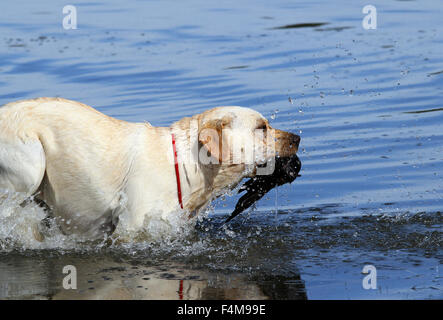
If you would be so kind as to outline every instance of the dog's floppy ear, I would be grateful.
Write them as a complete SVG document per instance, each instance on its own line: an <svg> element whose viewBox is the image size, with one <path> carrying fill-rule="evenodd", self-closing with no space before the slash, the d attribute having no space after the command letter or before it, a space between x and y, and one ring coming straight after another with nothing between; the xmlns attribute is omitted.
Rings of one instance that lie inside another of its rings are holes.
<svg viewBox="0 0 443 320"><path fill-rule="evenodd" d="M227 160L230 156L229 152L229 148L227 139L224 139L223 130L229 126L231 120L229 117L225 117L222 119L218 119L205 121L203 125L200 127L199 134L199 142L203 147L206 153L209 153L212 158L216 160L215 163L221 163ZM214 161L210 161L213 163Z"/></svg>

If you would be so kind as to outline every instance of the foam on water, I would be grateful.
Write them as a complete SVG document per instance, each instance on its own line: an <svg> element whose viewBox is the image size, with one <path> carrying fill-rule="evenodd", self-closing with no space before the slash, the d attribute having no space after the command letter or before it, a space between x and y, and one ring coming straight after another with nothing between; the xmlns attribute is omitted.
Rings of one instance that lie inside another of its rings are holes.
<svg viewBox="0 0 443 320"><path fill-rule="evenodd" d="M125 248L129 250L133 248L150 247L153 242L157 248L168 251L172 244L180 243L192 236L196 222L205 219L209 214L212 208L209 208L196 218L188 219L185 213L175 212L163 216L161 212L153 214L145 219L143 227L138 230L129 230L126 223L127 212L123 211L116 229L112 235L96 241L86 241L78 235L64 235L54 221L41 222L47 217L46 210L30 199L26 199L24 194L3 191L0 197L0 251L7 252L15 250L44 249L75 250L87 251L99 249L106 245L115 248Z"/></svg>
<svg viewBox="0 0 443 320"><path fill-rule="evenodd" d="M42 230L41 221L47 216L43 208L39 206L34 202L30 201L23 201L27 198L23 194L10 192L3 192L0 196L0 250L5 251L35 249L48 249L61 247L66 248L73 248L76 242L74 238L63 235L55 226L49 226L46 230ZM40 236L41 231L45 232L45 239L42 241L37 240Z"/></svg>

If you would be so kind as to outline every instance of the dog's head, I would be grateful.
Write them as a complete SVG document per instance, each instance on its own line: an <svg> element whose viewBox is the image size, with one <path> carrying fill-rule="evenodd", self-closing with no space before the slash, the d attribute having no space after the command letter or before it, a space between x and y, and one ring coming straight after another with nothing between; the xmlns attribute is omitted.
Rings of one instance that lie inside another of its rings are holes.
<svg viewBox="0 0 443 320"><path fill-rule="evenodd" d="M246 191L237 204L236 209L233 213L232 217L238 214L250 206L275 186L290 182L296 178L301 167L301 163L296 155L301 138L295 134L272 128L267 119L258 112L248 108L240 107L218 107L197 115L190 118L184 118L174 125L180 130L175 131L182 135L186 134L190 151L185 158L190 160L192 165L198 164L200 170L194 171L200 173L204 178L204 182L198 182L197 191L188 202L188 209L194 211L201 207L210 199L221 194L228 188L232 189L244 178L250 178L239 191Z"/></svg>
<svg viewBox="0 0 443 320"><path fill-rule="evenodd" d="M219 107L207 111L199 115L199 122L198 139L200 147L199 157L199 161L204 164L218 164L226 166L239 165L247 165L255 169L256 167L264 164L278 157L283 158L287 158L295 155L298 150L300 139L299 135L272 128L267 119L263 117L260 113L251 109L242 107Z"/></svg>
<svg viewBox="0 0 443 320"><path fill-rule="evenodd" d="M199 158L200 164L209 165L213 189L219 190L228 186L233 187L245 177L251 178L240 188L239 192L247 191L239 200L228 221L235 217L265 195L269 191L276 186L292 182L297 177L302 164L296 154L301 138L295 134L272 128L267 120L259 113L249 108L235 107L220 107L209 110L198 116L198 130Z"/></svg>

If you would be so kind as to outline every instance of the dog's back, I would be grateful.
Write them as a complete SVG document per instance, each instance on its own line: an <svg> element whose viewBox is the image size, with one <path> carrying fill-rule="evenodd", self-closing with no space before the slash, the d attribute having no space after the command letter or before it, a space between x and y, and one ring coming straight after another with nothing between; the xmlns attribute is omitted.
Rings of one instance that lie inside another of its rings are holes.
<svg viewBox="0 0 443 320"><path fill-rule="evenodd" d="M22 200L37 193L37 197L43 200L51 207L56 207L56 215L67 223L65 230L69 234L69 229L73 227L85 232L92 227L102 228L102 224L107 224L116 206L111 204L119 201L115 197L124 176L123 170L127 170L124 146L133 129L129 123L108 117L92 108L77 102L59 98L40 98L9 103L0 108L0 192L20 192ZM79 214L76 223L71 223L69 217L74 213ZM106 169L112 165L112 170Z"/></svg>

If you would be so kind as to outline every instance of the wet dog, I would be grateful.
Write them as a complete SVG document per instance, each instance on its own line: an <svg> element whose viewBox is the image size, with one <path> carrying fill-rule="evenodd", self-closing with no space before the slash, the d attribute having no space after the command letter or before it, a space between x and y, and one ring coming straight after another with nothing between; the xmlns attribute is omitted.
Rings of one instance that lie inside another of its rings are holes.
<svg viewBox="0 0 443 320"><path fill-rule="evenodd" d="M9 103L0 108L0 189L4 192L20 192L26 197L32 197L45 204L65 234L80 234L91 240L113 232L118 223L128 230L137 230L141 228L145 220L151 217L166 219L171 215L185 212L188 217L194 217L206 207L211 200L236 186L244 177L254 179L247 186L248 200L238 204L235 215L249 206L276 185L292 181L298 173L300 164L296 155L301 137L291 133L272 129L267 120L259 113L249 108L235 107L218 107L176 122L169 127L155 127L147 123L131 123L111 118L84 104L60 98L39 98ZM261 185L265 185L264 192L256 192ZM258 175L276 178L257 179ZM289 169L280 170L289 163ZM274 159L287 159L283 163Z"/></svg>

